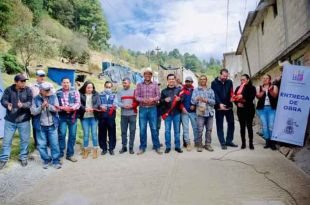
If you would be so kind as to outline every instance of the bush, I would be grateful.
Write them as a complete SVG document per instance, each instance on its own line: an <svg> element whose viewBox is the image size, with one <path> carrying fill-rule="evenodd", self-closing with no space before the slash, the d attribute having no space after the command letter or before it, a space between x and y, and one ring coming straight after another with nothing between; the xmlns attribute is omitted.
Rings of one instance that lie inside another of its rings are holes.
<svg viewBox="0 0 310 205"><path fill-rule="evenodd" d="M23 71L23 69L22 65L17 62L16 57L15 55L9 54L2 54L4 55L0 55L0 65L2 69L2 72L6 72L8 74L14 74L19 73Z"/></svg>

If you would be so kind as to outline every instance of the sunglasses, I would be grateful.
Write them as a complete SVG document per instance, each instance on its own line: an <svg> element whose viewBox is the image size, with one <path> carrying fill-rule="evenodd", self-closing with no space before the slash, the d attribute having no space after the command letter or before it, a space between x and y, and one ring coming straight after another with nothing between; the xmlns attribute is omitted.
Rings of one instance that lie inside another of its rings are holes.
<svg viewBox="0 0 310 205"><path fill-rule="evenodd" d="M185 81L185 83L192 83L192 81Z"/></svg>

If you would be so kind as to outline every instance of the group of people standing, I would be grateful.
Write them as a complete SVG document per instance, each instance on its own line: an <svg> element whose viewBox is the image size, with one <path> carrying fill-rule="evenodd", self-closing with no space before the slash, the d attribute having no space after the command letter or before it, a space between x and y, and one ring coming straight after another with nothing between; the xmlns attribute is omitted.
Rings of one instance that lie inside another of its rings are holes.
<svg viewBox="0 0 310 205"><path fill-rule="evenodd" d="M199 153L204 149L211 151L213 119L215 115L218 139L224 151L228 147L239 147L233 141L235 128L234 124L233 103L236 103L242 141L241 150L246 148L245 128L248 128L249 148L254 150L252 124L255 113L254 98L258 97L257 110L260 117L266 142L265 148L274 148L274 143L270 140L275 112L278 90L277 86L271 84L271 76L264 76L263 85L256 89L252 84L247 74L241 75L241 85L234 91L232 82L228 77L228 70L222 69L219 76L213 80L209 88L207 76L203 75L199 76L199 86L194 89L192 77L186 77L184 85L178 85L175 74L167 74L167 87L160 91L160 85L152 80L153 74L151 67L143 70L144 81L140 83L133 89L129 78L123 78L122 83L123 87L118 93L113 92L113 82L106 81L102 92L97 92L93 83L87 80L79 90L72 87L70 79L66 77L62 79L61 88L55 92L53 85L45 81L45 73L42 69L36 72L37 80L35 84L30 87L26 86L26 78L22 75L16 75L14 79L15 83L5 90L0 103L6 108L5 129L0 160L0 170L4 167L9 159L11 150L12 140L14 133L18 129L20 141L20 154L19 158L22 166L27 166L28 147L30 140L30 122L32 118L33 133L35 141L35 145L39 152L45 169L51 164L57 169L61 168L64 157L71 162L78 161L74 156L74 147L76 140L78 119L80 119L83 130L83 149L82 158L86 160L91 152L94 159L98 157L99 147L102 155L114 155L116 143L116 109L121 108L121 129L122 147L119 154L127 152L134 154L134 146L137 116L139 118L140 140L138 155L145 153L147 146L147 127L149 123L153 148L157 154L162 154L159 132L161 119L165 122L165 148L164 153L168 154L171 150L171 130L173 126L174 150L182 154L180 127L183 131L183 145L187 151L192 151L192 142ZM223 126L225 116L227 123L227 132L225 138ZM189 133L190 121L193 133L193 140ZM89 145L90 135L92 140L92 150ZM49 156L47 148L52 149ZM66 141L67 129L68 131L68 140ZM205 131L205 139L202 138ZM127 134L129 128L129 138Z"/></svg>

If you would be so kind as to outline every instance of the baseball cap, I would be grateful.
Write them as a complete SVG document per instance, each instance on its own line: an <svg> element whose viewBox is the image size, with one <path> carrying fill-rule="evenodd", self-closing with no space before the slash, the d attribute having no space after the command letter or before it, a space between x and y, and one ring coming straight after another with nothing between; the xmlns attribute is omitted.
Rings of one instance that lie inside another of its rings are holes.
<svg viewBox="0 0 310 205"><path fill-rule="evenodd" d="M36 72L36 76L46 76L46 75L45 71L41 70L37 70Z"/></svg>
<svg viewBox="0 0 310 205"><path fill-rule="evenodd" d="M52 87L50 83L45 82L39 85L41 86L39 88L42 90L49 91Z"/></svg>
<svg viewBox="0 0 310 205"><path fill-rule="evenodd" d="M185 81L189 81L193 82L193 80L191 76L187 76L185 79Z"/></svg>
<svg viewBox="0 0 310 205"><path fill-rule="evenodd" d="M28 80L23 74L19 74L15 76L14 79L15 82Z"/></svg>

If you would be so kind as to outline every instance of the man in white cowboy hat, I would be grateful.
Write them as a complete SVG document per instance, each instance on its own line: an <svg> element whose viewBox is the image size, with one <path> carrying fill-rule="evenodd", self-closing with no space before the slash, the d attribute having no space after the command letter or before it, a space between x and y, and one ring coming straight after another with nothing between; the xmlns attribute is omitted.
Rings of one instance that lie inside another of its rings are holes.
<svg viewBox="0 0 310 205"><path fill-rule="evenodd" d="M160 91L159 87L157 83L152 81L153 72L151 68L148 67L143 69L144 82L137 84L135 92L135 97L138 102L140 107L139 110L139 116L140 138L140 149L137 155L143 154L147 147L147 124L149 121L151 133L152 136L153 148L158 154L162 154L162 151L160 149L160 145L159 138L157 132L157 103L160 99Z"/></svg>

